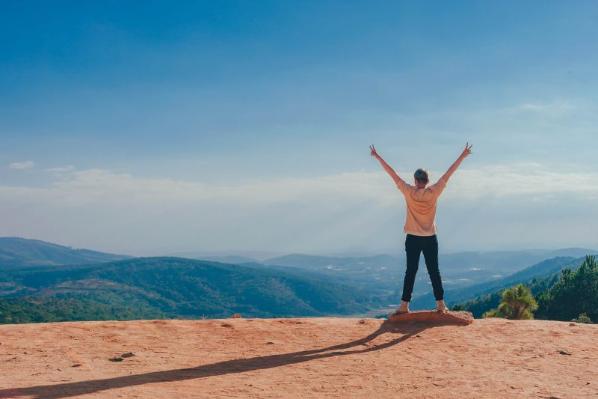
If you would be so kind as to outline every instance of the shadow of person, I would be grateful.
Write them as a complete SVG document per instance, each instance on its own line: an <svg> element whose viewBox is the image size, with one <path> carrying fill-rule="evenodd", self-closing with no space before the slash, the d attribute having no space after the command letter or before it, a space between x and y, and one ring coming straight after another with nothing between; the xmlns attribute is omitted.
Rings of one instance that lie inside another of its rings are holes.
<svg viewBox="0 0 598 399"><path fill-rule="evenodd" d="M407 323L395 323L385 320L377 330L365 337L353 341L321 348L288 353L229 360L194 367L152 372L101 379L73 382L51 385L43 385L20 388L0 390L0 398L31 397L35 399L52 399L65 398L108 390L153 383L162 383L217 376L278 367L326 358L351 355L356 355L381 350L396 345L429 328L444 325L455 324L448 320L432 323L411 322ZM379 344L375 344L370 341L384 334L401 334L400 336Z"/></svg>

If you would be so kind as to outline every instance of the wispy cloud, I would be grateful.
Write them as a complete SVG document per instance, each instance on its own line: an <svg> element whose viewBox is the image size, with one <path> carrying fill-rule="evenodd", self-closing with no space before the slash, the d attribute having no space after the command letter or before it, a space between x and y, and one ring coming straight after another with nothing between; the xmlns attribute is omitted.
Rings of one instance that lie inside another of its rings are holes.
<svg viewBox="0 0 598 399"><path fill-rule="evenodd" d="M17 170L24 170L31 169L35 167L35 162L28 160L29 161L14 162L9 164L8 166L10 169Z"/></svg>
<svg viewBox="0 0 598 399"><path fill-rule="evenodd" d="M554 115L561 115L568 112L575 110L576 106L569 101L555 101L551 102L529 102L523 103L515 107L515 111L525 112L529 112L542 113Z"/></svg>
<svg viewBox="0 0 598 399"><path fill-rule="evenodd" d="M355 171L329 175L297 178L255 179L236 184L220 184L164 178L143 178L102 169L91 169L78 171L72 166L47 169L52 172L68 173L65 178L54 181L49 188L31 188L31 190L53 196L67 195L73 199L79 199L83 202L110 200L120 202L144 200L150 202L161 201L217 201L267 204L303 201L309 202L314 198L334 200L338 203L354 200L370 200L384 206L395 204L397 193L390 178L382 172ZM504 165L488 165L476 169L463 168L453 177L445 193L447 200L475 200L486 197L497 197L536 196L566 194L581 196L598 196L598 172L590 171L552 169L543 164L527 162ZM441 172L432 171L432 176L440 177ZM410 183L411 176L402 176Z"/></svg>
<svg viewBox="0 0 598 399"><path fill-rule="evenodd" d="M72 172L76 170L75 166L71 165L66 165L64 166L59 166L45 169L45 171L54 174L60 175L66 173Z"/></svg>
<svg viewBox="0 0 598 399"><path fill-rule="evenodd" d="M459 171L459 177L454 183L454 189L450 191L450 198L474 200L486 197L502 198L507 197L553 197L557 195L565 194L580 198L598 198L598 172L590 170L574 169L552 169L543 164L526 162L507 165L490 165L475 169L464 169Z"/></svg>
<svg viewBox="0 0 598 399"><path fill-rule="evenodd" d="M404 202L390 178L380 171L360 171L313 177L252 180L237 184L220 184L172 179L145 178L99 169L73 170L59 177L47 187L0 186L0 212L5 232L53 239L57 233L61 241L85 246L84 238L115 250L142 251L159 247L171 250L207 249L274 249L282 251L328 251L366 248L395 247L403 224ZM598 211L593 205L598 197L598 172L556 169L535 162L460 169L449 183L439 207L442 231L452 231L450 242L456 249L468 245L489 245L499 238L505 246L521 243L520 229L536 232L529 245L549 245L559 240L591 237L586 219ZM498 233L480 234L490 228ZM47 216L42 220L34 216L41 213ZM578 226L572 233L571 224ZM567 238L561 234L569 230Z"/></svg>

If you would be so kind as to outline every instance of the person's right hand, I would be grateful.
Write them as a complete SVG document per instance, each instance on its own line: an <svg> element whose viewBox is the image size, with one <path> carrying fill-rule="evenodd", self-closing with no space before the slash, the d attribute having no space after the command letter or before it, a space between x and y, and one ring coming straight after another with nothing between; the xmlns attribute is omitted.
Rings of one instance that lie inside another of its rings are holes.
<svg viewBox="0 0 598 399"><path fill-rule="evenodd" d="M467 141L465 148L462 153L461 156L464 158L471 154L473 152L471 151L472 145L469 145L469 144Z"/></svg>
<svg viewBox="0 0 598 399"><path fill-rule="evenodd" d="M375 145L370 145L371 155L372 157L379 158L379 156L374 146Z"/></svg>

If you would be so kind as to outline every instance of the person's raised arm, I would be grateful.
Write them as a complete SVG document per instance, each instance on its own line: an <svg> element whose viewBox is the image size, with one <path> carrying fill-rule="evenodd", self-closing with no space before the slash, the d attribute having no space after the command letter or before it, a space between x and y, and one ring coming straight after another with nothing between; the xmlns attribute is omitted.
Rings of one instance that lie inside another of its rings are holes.
<svg viewBox="0 0 598 399"><path fill-rule="evenodd" d="M452 175L458 168L463 160L469 155L471 154L471 151L472 145L469 145L469 143L466 143L466 145L464 149L458 158L449 168L441 178L442 181L443 179L445 184L449 179Z"/></svg>
<svg viewBox="0 0 598 399"><path fill-rule="evenodd" d="M394 170L377 152L373 144L370 147L371 152L371 156L377 159L383 168L390 176L401 191L406 187L406 183Z"/></svg>

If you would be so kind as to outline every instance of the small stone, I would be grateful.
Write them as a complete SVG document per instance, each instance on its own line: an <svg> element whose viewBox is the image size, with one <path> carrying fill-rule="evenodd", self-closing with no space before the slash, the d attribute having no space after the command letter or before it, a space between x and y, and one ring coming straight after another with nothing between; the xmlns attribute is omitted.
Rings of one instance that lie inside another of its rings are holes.
<svg viewBox="0 0 598 399"><path fill-rule="evenodd" d="M268 345L272 345L275 343L271 341L269 341L265 343Z"/></svg>
<svg viewBox="0 0 598 399"><path fill-rule="evenodd" d="M576 323L569 323L569 326L576 326Z"/></svg>
<svg viewBox="0 0 598 399"><path fill-rule="evenodd" d="M135 354L131 352L125 352L127 353L123 353L120 357L125 358L129 358L135 356Z"/></svg>
<svg viewBox="0 0 598 399"><path fill-rule="evenodd" d="M71 367L75 368L80 367L81 367L81 364L77 363L75 365L74 363Z"/></svg>
<svg viewBox="0 0 598 399"><path fill-rule="evenodd" d="M114 358L110 358L109 361L116 362L122 362L124 359L121 357L112 357Z"/></svg>
<svg viewBox="0 0 598 399"><path fill-rule="evenodd" d="M564 350L559 350L559 354L564 355L571 355L573 354Z"/></svg>

